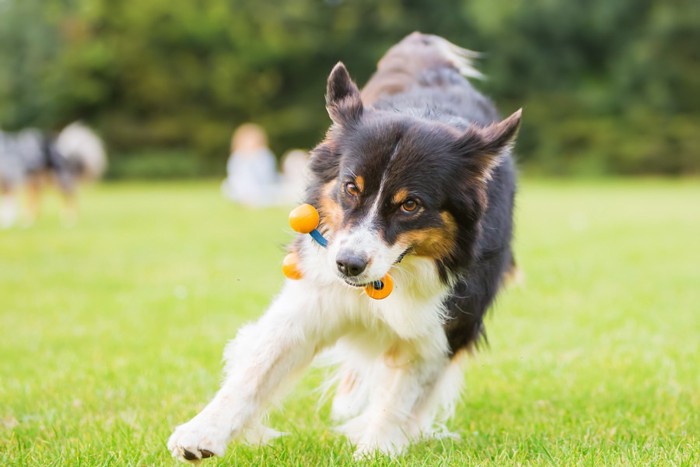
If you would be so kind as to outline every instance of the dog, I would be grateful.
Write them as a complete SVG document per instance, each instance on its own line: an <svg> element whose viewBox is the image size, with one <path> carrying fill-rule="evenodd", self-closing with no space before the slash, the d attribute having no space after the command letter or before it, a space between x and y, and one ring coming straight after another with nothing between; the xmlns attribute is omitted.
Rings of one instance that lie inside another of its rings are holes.
<svg viewBox="0 0 700 467"><path fill-rule="evenodd" d="M63 216L65 224L73 224L77 216L77 207L76 194L78 182L82 180L95 180L102 176L106 168L107 159L102 141L85 125L75 122L63 129L56 138L32 128L13 133L0 131L0 228L8 228L14 225L18 216L17 195L24 186L27 191L27 221L30 225L38 218L40 193L48 180L54 181L65 201Z"/></svg>
<svg viewBox="0 0 700 467"><path fill-rule="evenodd" d="M190 421L176 428L166 444L174 457L190 461L224 455L229 441L236 439L262 443L278 434L260 423L266 408L323 350L337 366L331 416L342 423L338 429L355 445L358 459L379 452L395 457L420 438L445 435L443 424L451 414L462 388L462 358L485 338L483 318L515 264L511 246L516 173L511 152L521 119L521 110L501 121L492 103L475 89L466 78L480 75L472 65L474 54L437 36L413 33L391 48L380 61L376 72L361 92L342 63L335 65L327 81L326 105L332 124L324 140L312 152L306 201L318 209L321 221L318 229L329 242L324 249L308 235L298 236L289 248L300 257L301 280L287 280L281 292L258 322L244 326L225 349L225 381L211 402ZM384 300L371 300L362 289L392 271L394 291Z"/></svg>

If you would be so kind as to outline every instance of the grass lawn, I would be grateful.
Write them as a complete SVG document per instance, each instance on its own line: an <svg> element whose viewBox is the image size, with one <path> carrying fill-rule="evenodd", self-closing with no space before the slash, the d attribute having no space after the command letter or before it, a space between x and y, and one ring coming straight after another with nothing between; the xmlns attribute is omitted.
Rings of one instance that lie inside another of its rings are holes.
<svg viewBox="0 0 700 467"><path fill-rule="evenodd" d="M62 228L55 199L47 203L44 215L34 227L0 232L0 465L171 465L165 442L174 426L191 418L219 387L222 349L241 324L260 315L283 281L279 266L283 255L281 246L293 236L286 222L287 209L249 211L222 201L215 183L108 184L86 190L78 225ZM700 465L700 183L696 181L608 181L588 182L523 180L519 199L516 254L526 276L524 284L504 292L487 322L490 345L468 364L466 392L449 428L461 434L461 440L430 441L416 445L400 460L376 459L374 465L555 464ZM219 465L352 465L352 446L332 431L327 404L317 409L319 370L312 371L287 400L283 410L271 413L271 426L290 434L261 449L234 445Z"/></svg>

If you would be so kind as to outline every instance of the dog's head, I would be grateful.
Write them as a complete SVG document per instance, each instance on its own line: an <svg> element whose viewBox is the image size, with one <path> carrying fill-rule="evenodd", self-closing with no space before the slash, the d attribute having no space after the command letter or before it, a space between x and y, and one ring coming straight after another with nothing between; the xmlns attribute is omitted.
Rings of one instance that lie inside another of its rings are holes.
<svg viewBox="0 0 700 467"><path fill-rule="evenodd" d="M361 286L381 278L406 254L428 257L436 261L442 278L447 282L450 271L466 266L471 261L474 242L479 234L479 221L487 205L486 189L493 172L514 140L520 122L520 110L501 122L485 127L469 126L463 129L416 116L367 108L362 103L359 91L343 64L339 62L328 77L326 101L328 112L333 122L325 140L313 150L311 164L312 180L308 200L318 208L321 216L321 230L329 239L329 251L336 274L350 285Z"/></svg>

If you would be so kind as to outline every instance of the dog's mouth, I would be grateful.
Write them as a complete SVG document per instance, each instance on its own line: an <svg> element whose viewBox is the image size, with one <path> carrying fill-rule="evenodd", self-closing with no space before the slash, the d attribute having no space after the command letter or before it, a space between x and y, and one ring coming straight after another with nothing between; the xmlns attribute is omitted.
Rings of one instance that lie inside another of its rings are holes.
<svg viewBox="0 0 700 467"><path fill-rule="evenodd" d="M350 278L345 276L339 275L339 278L345 282L348 285L352 287L360 288L364 288L369 285L376 281L362 282L355 281Z"/></svg>
<svg viewBox="0 0 700 467"><path fill-rule="evenodd" d="M366 288L366 287L377 283L381 284L381 280L383 276L374 280L368 280L365 278L361 280L355 277L347 276L341 273L337 273L338 277L347 285L355 288ZM411 252L412 247L408 247L401 253L393 264L395 265L401 262L405 256Z"/></svg>
<svg viewBox="0 0 700 467"><path fill-rule="evenodd" d="M358 288L362 289L367 287L371 285L381 284L381 277L373 280L368 280L366 276L361 279L358 277L352 277L346 276L340 273L336 276L341 280L347 285L354 288Z"/></svg>

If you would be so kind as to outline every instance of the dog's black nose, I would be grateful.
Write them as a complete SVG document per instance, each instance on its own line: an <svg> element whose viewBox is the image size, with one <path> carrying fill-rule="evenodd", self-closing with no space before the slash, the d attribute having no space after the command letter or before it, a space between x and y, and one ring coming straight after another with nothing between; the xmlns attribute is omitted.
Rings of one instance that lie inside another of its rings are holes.
<svg viewBox="0 0 700 467"><path fill-rule="evenodd" d="M338 255L336 259L338 270L343 274L350 277L359 275L364 271L368 263L368 262L365 258L350 252L345 252L341 251Z"/></svg>

